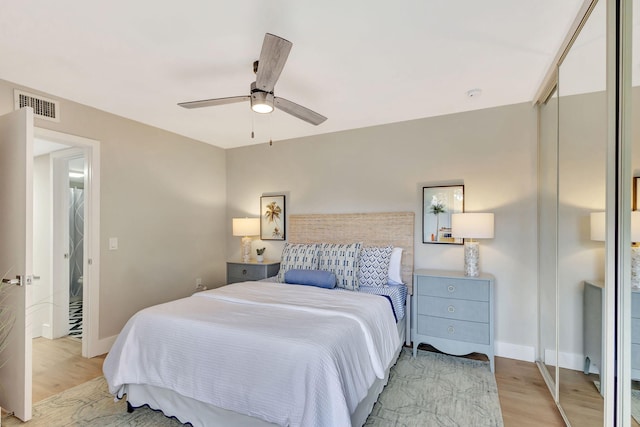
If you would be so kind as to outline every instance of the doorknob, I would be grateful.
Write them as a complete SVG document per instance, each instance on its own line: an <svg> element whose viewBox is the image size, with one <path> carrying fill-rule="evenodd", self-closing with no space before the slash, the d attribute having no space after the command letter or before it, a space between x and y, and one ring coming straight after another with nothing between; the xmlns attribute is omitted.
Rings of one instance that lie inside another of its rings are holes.
<svg viewBox="0 0 640 427"><path fill-rule="evenodd" d="M16 276L16 278L15 279L11 279L3 278L2 281L3 284L17 285L21 285L21 283L20 276Z"/></svg>

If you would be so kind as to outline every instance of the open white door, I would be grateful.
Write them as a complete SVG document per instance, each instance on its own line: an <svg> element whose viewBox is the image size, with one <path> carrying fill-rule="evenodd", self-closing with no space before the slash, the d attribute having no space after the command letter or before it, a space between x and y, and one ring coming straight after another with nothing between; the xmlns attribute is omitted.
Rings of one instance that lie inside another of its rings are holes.
<svg viewBox="0 0 640 427"><path fill-rule="evenodd" d="M8 307L14 321L8 344L0 355L0 406L24 421L31 419L32 415L32 340L27 308L30 303L30 292L29 285L32 281L33 211L33 157L32 153L33 137L33 112L30 106L0 117L0 273L4 282L18 281L19 284L2 284L7 296L3 302L2 313Z"/></svg>

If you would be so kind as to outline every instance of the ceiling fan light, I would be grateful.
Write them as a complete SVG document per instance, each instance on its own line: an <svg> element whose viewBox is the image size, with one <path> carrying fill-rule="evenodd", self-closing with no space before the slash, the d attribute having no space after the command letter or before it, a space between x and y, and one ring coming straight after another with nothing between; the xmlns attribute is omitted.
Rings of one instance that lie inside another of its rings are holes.
<svg viewBox="0 0 640 427"><path fill-rule="evenodd" d="M264 114L272 112L274 108L273 104L274 98L273 94L265 92L259 91L253 91L251 94L251 107L254 112Z"/></svg>
<svg viewBox="0 0 640 427"><path fill-rule="evenodd" d="M252 110L257 113L263 114L270 113L274 110L273 106L265 103L254 103L252 106Z"/></svg>

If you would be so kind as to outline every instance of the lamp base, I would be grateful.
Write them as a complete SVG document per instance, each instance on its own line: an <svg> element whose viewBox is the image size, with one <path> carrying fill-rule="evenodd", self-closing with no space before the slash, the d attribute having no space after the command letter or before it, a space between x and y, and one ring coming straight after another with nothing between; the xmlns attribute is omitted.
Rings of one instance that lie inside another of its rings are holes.
<svg viewBox="0 0 640 427"><path fill-rule="evenodd" d="M471 277L475 277L479 276L479 242L472 241L468 241L464 243L464 265L465 275Z"/></svg>
<svg viewBox="0 0 640 427"><path fill-rule="evenodd" d="M252 240L250 237L246 236L241 238L241 249L242 261L246 263L250 261L251 248L251 244Z"/></svg>

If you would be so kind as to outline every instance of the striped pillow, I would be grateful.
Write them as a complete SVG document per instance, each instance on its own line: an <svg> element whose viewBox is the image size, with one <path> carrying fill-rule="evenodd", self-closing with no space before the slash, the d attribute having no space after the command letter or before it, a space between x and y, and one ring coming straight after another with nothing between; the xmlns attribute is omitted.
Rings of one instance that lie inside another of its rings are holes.
<svg viewBox="0 0 640 427"><path fill-rule="evenodd" d="M333 272L336 277L336 287L351 290L358 290L358 285L356 274L358 266L359 253L363 243L341 244L332 244L326 243L321 245L319 252L319 269Z"/></svg>
<svg viewBox="0 0 640 427"><path fill-rule="evenodd" d="M358 286L380 287L387 286L390 261L393 248L391 245L384 247L363 247L360 252L358 273L357 274Z"/></svg>
<svg viewBox="0 0 640 427"><path fill-rule="evenodd" d="M289 270L295 269L300 270L318 270L318 244L294 244L286 243L282 253L280 268L278 275L278 282L285 283L285 273Z"/></svg>

